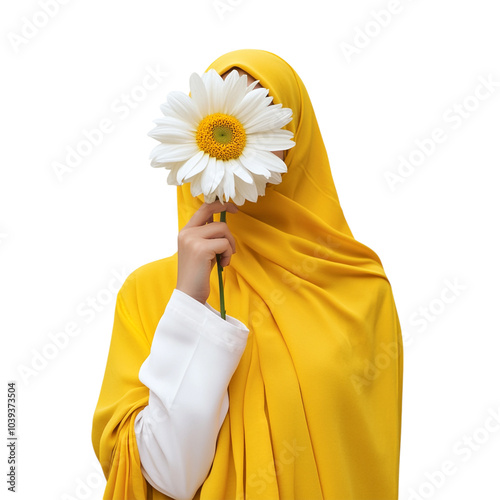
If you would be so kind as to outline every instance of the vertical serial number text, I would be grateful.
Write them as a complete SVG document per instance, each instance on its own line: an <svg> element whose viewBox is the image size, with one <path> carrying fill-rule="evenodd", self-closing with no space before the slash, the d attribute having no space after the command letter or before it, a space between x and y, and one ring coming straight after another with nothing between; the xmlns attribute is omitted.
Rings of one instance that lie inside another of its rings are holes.
<svg viewBox="0 0 500 500"><path fill-rule="evenodd" d="M8 452L7 457L7 463L8 467L7 474L7 480L8 490L12 492L16 492L16 483L17 447L16 424L17 421L16 416L16 406L17 392L16 381L7 382L7 448Z"/></svg>

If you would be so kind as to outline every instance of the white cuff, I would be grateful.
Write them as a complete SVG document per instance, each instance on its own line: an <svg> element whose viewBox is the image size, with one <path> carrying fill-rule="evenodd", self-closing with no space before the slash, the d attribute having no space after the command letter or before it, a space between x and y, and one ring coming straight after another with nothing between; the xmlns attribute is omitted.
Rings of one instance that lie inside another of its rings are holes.
<svg viewBox="0 0 500 500"><path fill-rule="evenodd" d="M149 405L138 414L135 423L136 437L144 476L156 489L169 496L180 499L192 498L205 479L212 463L215 451L216 439L229 407L227 387L245 349L249 330L241 321L226 315L227 320L223 320L218 312L207 303L203 304L180 290L174 289L153 338L150 354L139 370L139 378L150 390Z"/></svg>

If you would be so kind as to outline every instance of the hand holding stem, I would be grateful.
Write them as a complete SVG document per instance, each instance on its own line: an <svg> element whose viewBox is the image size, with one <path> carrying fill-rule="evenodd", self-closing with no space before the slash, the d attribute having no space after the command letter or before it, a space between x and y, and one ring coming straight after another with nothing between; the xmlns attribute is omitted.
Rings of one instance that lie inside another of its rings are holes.
<svg viewBox="0 0 500 500"><path fill-rule="evenodd" d="M190 220L178 234L178 265L177 288L204 304L210 294L210 275L214 265L218 263L219 281L221 293L221 317L225 320L225 311L223 307L222 268L230 264L231 256L236 250L235 240L224 220L225 212L235 213L239 210L233 202L227 202L222 204L219 200L209 204L205 203L197 210ZM221 213L220 221L214 222L213 213Z"/></svg>

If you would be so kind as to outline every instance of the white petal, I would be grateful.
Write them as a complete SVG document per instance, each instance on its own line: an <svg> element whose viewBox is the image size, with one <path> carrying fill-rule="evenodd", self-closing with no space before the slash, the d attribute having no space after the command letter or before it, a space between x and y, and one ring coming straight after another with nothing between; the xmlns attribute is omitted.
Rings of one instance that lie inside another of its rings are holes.
<svg viewBox="0 0 500 500"><path fill-rule="evenodd" d="M221 111L221 107L223 100L223 84L224 82L218 73L212 68L202 76L207 91L208 97L208 114L216 113Z"/></svg>
<svg viewBox="0 0 500 500"><path fill-rule="evenodd" d="M296 144L290 140L294 134L290 131L281 129L266 132L264 133L256 133L248 134L246 138L246 146L261 150L272 151L288 150Z"/></svg>
<svg viewBox="0 0 500 500"><path fill-rule="evenodd" d="M233 70L226 78L224 82L224 88L225 100L222 113L233 115L234 111L242 101L246 94L247 85L246 84L246 75L239 76L236 70Z"/></svg>
<svg viewBox="0 0 500 500"><path fill-rule="evenodd" d="M261 80L255 80L255 81L248 85L247 88L247 93L253 90L255 87L260 81Z"/></svg>
<svg viewBox="0 0 500 500"><path fill-rule="evenodd" d="M245 198L253 202L257 201L258 195L257 186L253 183L255 182L247 183L235 176L235 186L236 192Z"/></svg>
<svg viewBox="0 0 500 500"><path fill-rule="evenodd" d="M215 158L213 157L209 157L208 162L205 168L201 174L201 183L202 191L204 195L208 195L211 191L212 186L212 182L215 176L216 171Z"/></svg>
<svg viewBox="0 0 500 500"><path fill-rule="evenodd" d="M274 129L279 129L291 121L292 117L292 110L288 108L275 108L279 105L272 105L256 114L244 123L245 130L247 134L262 132Z"/></svg>
<svg viewBox="0 0 500 500"><path fill-rule="evenodd" d="M160 108L163 113L165 117L174 115L174 112L170 104L166 101L160 105ZM178 119L179 119L177 116L175 117Z"/></svg>
<svg viewBox="0 0 500 500"><path fill-rule="evenodd" d="M258 88L246 94L239 106L236 107L234 111L234 115L245 127L245 121L252 118L256 114L257 114L268 106L272 100L272 97L267 97L268 89Z"/></svg>
<svg viewBox="0 0 500 500"><path fill-rule="evenodd" d="M235 187L234 174L228 168L225 173L223 181L223 184L224 192L226 196L226 200L229 200L229 198L233 198L234 200L235 192ZM234 161L229 159L228 164L229 162L230 161Z"/></svg>
<svg viewBox="0 0 500 500"><path fill-rule="evenodd" d="M199 176L195 176L192 180L190 185L190 189L191 193L194 197L198 196L203 193L203 191L201 187L201 175Z"/></svg>
<svg viewBox="0 0 500 500"><path fill-rule="evenodd" d="M221 201L223 201L223 189L221 184L219 184L219 186L218 184L213 192L212 192L215 197Z"/></svg>
<svg viewBox="0 0 500 500"><path fill-rule="evenodd" d="M204 170L201 175L201 183L203 192L205 195L214 192L217 187L222 179L224 175L224 168L223 161L219 160L214 157L209 157L208 165Z"/></svg>
<svg viewBox="0 0 500 500"><path fill-rule="evenodd" d="M270 178L271 173L262 163L258 161L257 155L253 154L251 150L249 155L243 152L238 159L243 166L246 169L253 174L259 175L263 175Z"/></svg>
<svg viewBox="0 0 500 500"><path fill-rule="evenodd" d="M176 117L172 116L165 116L158 119L152 120L159 126L169 126L175 128L182 128L182 129L194 132L197 130L196 125L198 125L194 123L189 123Z"/></svg>
<svg viewBox="0 0 500 500"><path fill-rule="evenodd" d="M159 125L152 130L148 135L153 138L164 143L174 144L189 143L196 144L196 139L195 135L191 132L187 130L180 128L176 128L168 126Z"/></svg>
<svg viewBox="0 0 500 500"><path fill-rule="evenodd" d="M257 190L259 196L263 196L265 194L265 190L267 182L267 178L262 176L257 176L254 178L254 182L256 186Z"/></svg>
<svg viewBox="0 0 500 500"><path fill-rule="evenodd" d="M200 151L192 157L188 159L178 171L177 174L177 181L182 182L186 179L190 178L199 173L205 168L208 162L208 156L202 151Z"/></svg>
<svg viewBox="0 0 500 500"><path fill-rule="evenodd" d="M167 183L170 185L179 185L181 184L177 182L176 177L176 173L178 169L171 169L169 172L167 179Z"/></svg>
<svg viewBox="0 0 500 500"><path fill-rule="evenodd" d="M238 177L244 181L248 183L252 183L253 181L253 177L242 165L238 160L235 160L230 163L230 168L233 173Z"/></svg>
<svg viewBox="0 0 500 500"><path fill-rule="evenodd" d="M204 201L207 203L211 203L215 201L216 201L216 193L211 193L207 194L204 194Z"/></svg>
<svg viewBox="0 0 500 500"><path fill-rule="evenodd" d="M208 98L208 94L206 89L205 84L202 79L197 73L193 73L190 78L190 91L192 99L199 111L201 116L205 116L209 113Z"/></svg>
<svg viewBox="0 0 500 500"><path fill-rule="evenodd" d="M234 87L237 82L240 81L244 83L246 89L246 75L244 75L240 77L237 70L232 70L223 82L224 93L229 93Z"/></svg>
<svg viewBox="0 0 500 500"><path fill-rule="evenodd" d="M221 160L217 159L216 162L216 178L215 178L213 183L212 190L215 190L221 183L223 179L225 172L226 161Z"/></svg>
<svg viewBox="0 0 500 500"><path fill-rule="evenodd" d="M182 92L178 91L171 91L167 96L167 102L169 106L178 117L183 120L189 123L197 122L201 120L202 116L197 106L195 106L191 98Z"/></svg>
<svg viewBox="0 0 500 500"><path fill-rule="evenodd" d="M268 151L264 151L254 150L251 155L255 155L255 160L261 163L267 169L272 172L276 172L283 173L287 172L287 166L279 157L272 153Z"/></svg>
<svg viewBox="0 0 500 500"><path fill-rule="evenodd" d="M241 194L237 193L236 193L232 199L232 200L236 205L240 206L244 204L245 200L245 199Z"/></svg>
<svg viewBox="0 0 500 500"><path fill-rule="evenodd" d="M157 162L173 162L184 161L195 155L199 150L197 146L192 144L159 144L151 152L150 158L155 160Z"/></svg>
<svg viewBox="0 0 500 500"><path fill-rule="evenodd" d="M167 162L169 163L161 162L163 163L157 162L153 159L151 162L151 166L155 168L164 168L170 170L176 170L182 166L184 162Z"/></svg>
<svg viewBox="0 0 500 500"><path fill-rule="evenodd" d="M282 179L281 174L273 171L272 173L271 171L271 177L268 179L267 180L268 183L273 184L278 184L282 182Z"/></svg>
<svg viewBox="0 0 500 500"><path fill-rule="evenodd" d="M209 70L202 74L201 77L205 84L206 87L207 85L207 81L211 80L213 78L217 78L217 77L222 81L223 81L219 74L214 70L216 69L209 69Z"/></svg>

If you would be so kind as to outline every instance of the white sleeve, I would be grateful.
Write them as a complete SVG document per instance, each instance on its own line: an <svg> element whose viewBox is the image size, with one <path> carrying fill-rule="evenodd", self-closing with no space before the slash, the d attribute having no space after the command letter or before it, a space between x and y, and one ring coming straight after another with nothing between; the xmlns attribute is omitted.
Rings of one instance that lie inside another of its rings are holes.
<svg viewBox="0 0 500 500"><path fill-rule="evenodd" d="M171 497L180 500L191 500L207 476L213 460L217 437L229 406L227 387L245 349L249 330L243 323L227 315L224 321L219 312L206 303L204 304L175 288L160 320L153 338L150 354L141 367L138 378L150 389L149 403L136 417L134 428L144 477L154 488Z"/></svg>

